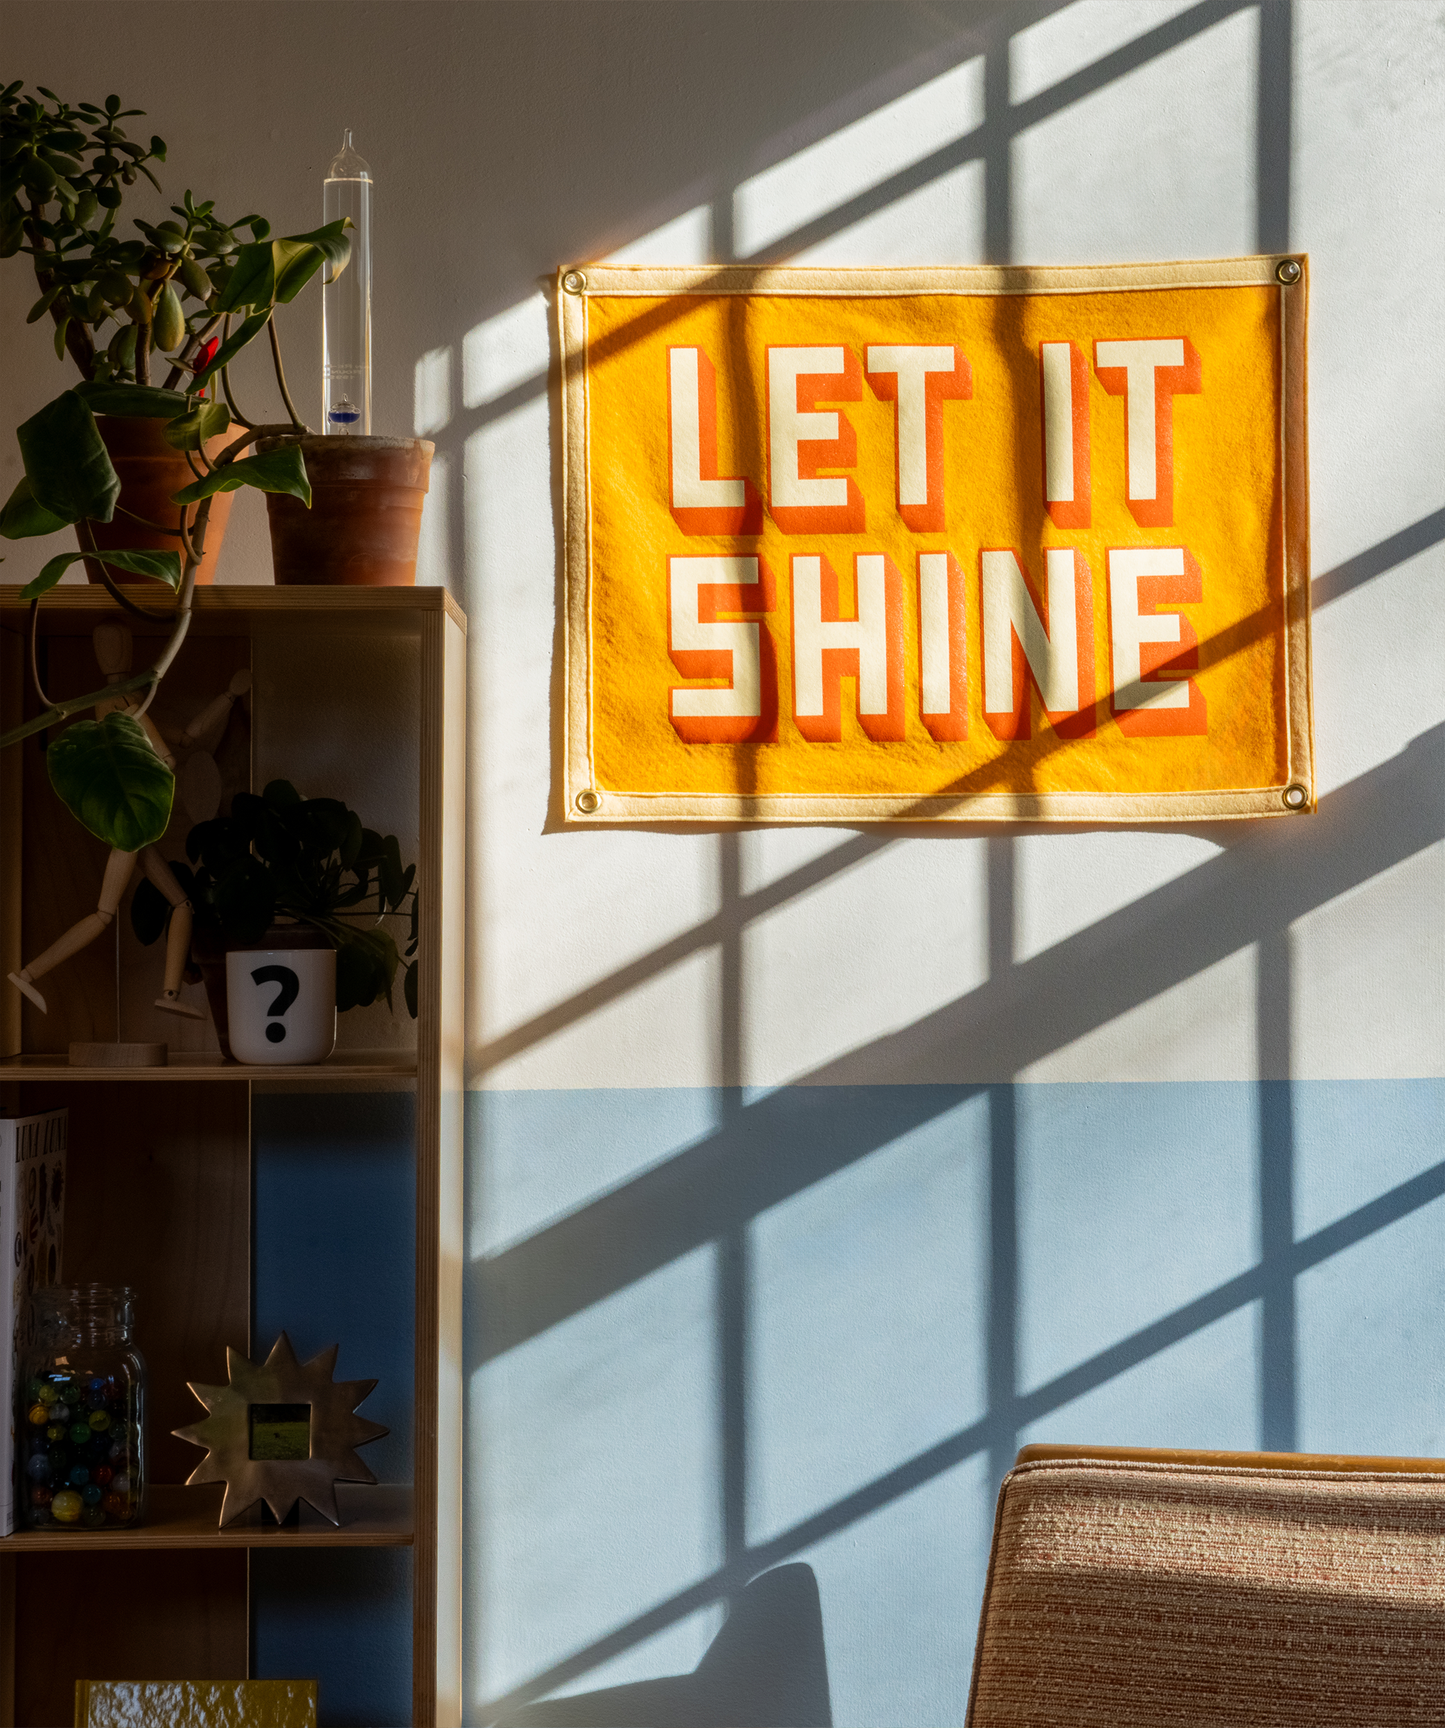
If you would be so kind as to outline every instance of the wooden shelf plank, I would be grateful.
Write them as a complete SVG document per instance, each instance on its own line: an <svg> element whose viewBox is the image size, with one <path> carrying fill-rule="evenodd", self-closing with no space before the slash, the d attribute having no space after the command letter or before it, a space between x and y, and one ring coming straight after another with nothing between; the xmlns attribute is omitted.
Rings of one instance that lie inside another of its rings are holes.
<svg viewBox="0 0 1445 1728"><path fill-rule="evenodd" d="M214 615L230 617L307 614L339 622L358 616L388 619L394 626L402 623L403 615L444 613L465 632L466 615L445 589L437 586L368 588L342 585L282 586L266 583L236 583L196 588L193 610L198 621ZM41 629L69 615L116 611L116 606L102 587L66 582L48 592L41 610ZM21 599L21 585L0 585L0 614L11 613L28 617L30 602ZM167 596L155 583L145 583L142 597L162 609ZM150 633L142 620L131 621L136 636ZM151 627L165 634L164 622Z"/></svg>
<svg viewBox="0 0 1445 1728"><path fill-rule="evenodd" d="M151 1486L146 1522L128 1529L45 1531L21 1531L0 1540L0 1555L73 1550L125 1550L321 1547L410 1547L414 1540L413 1491L409 1485L387 1484L372 1486L339 1483L336 1494L344 1522L337 1528L303 1504L300 1525L286 1528L261 1524L256 1508L222 1530L217 1524L222 1494L220 1486Z"/></svg>
<svg viewBox="0 0 1445 1728"><path fill-rule="evenodd" d="M31 1082L212 1081L285 1081L322 1087L341 1080L367 1081L392 1078L416 1078L418 1061L413 1050L357 1050L339 1052L319 1064L253 1065L226 1060L215 1053L172 1052L168 1065L160 1067L126 1068L71 1066L63 1053L29 1053L0 1058L0 1078Z"/></svg>

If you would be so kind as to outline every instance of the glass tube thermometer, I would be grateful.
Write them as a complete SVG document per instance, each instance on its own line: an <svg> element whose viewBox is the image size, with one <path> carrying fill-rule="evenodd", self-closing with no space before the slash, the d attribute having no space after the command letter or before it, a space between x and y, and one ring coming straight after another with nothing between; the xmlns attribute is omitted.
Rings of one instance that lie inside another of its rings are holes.
<svg viewBox="0 0 1445 1728"><path fill-rule="evenodd" d="M327 277L323 292L323 415L326 434L371 434L371 282L370 231L372 181L368 166L352 146L352 130L345 130L342 148L330 165L324 184L324 219L326 223L349 217L350 260L336 279Z"/></svg>

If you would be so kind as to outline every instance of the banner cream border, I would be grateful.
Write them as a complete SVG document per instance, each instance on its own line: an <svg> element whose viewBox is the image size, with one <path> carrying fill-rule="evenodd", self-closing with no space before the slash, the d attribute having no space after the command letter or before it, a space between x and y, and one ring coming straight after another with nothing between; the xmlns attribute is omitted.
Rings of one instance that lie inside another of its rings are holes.
<svg viewBox="0 0 1445 1728"><path fill-rule="evenodd" d="M659 824L1024 822L1102 824L1176 823L1312 813L1316 808L1311 683L1306 341L1310 262L1306 254L1277 254L1239 259L1135 265L878 268L853 269L725 266L676 268L587 264L558 269L557 302L561 360L562 465L565 606L562 819L570 826ZM951 294L988 296L1278 284L1281 322L1282 567L1285 579L1286 741L1287 778L1284 785L1219 791L1136 794L980 794L914 797L760 794L729 796L627 793L596 788L592 769L590 635L591 526L586 297L753 294L854 297ZM1299 264L1299 279L1286 286L1276 274L1285 261ZM1306 796L1297 806L1284 801L1300 789Z"/></svg>

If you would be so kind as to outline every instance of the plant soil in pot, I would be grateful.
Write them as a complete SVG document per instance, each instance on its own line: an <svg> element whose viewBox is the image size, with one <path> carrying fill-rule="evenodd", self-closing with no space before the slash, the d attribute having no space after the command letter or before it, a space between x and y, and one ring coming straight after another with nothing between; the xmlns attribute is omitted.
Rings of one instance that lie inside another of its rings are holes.
<svg viewBox="0 0 1445 1728"><path fill-rule="evenodd" d="M268 492L267 503L276 583L381 586L413 586L422 510L434 445L423 439L338 435L265 439L258 442L260 453L291 443L300 443L313 496L309 510L295 498Z"/></svg>
<svg viewBox="0 0 1445 1728"><path fill-rule="evenodd" d="M179 535L160 530L176 523L180 507L171 502L173 495L196 479L183 451L171 447L164 439L165 423L162 419L97 415L96 423L121 483L120 500L110 523L90 522L84 525L99 549L149 549L181 552ZM212 584L232 503L232 493L219 493L213 498L207 526L204 554L195 578L198 584ZM240 428L207 441L206 454L212 461L239 433ZM112 568L112 579L125 583L147 583L153 579ZM91 583L101 584L99 561L87 557L84 564ZM193 525L199 506L188 507L187 526ZM78 530L82 548L87 544L83 531Z"/></svg>

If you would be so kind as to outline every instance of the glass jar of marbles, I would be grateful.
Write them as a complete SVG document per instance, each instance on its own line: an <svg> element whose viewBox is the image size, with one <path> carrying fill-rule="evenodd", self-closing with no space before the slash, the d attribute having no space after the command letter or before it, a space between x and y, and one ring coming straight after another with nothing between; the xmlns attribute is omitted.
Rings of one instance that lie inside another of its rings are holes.
<svg viewBox="0 0 1445 1728"><path fill-rule="evenodd" d="M133 1525L144 1512L146 1365L132 1338L134 1294L130 1288L86 1285L33 1291L34 1339L20 1366L16 1418L17 1526L53 1530L95 1530Z"/></svg>

